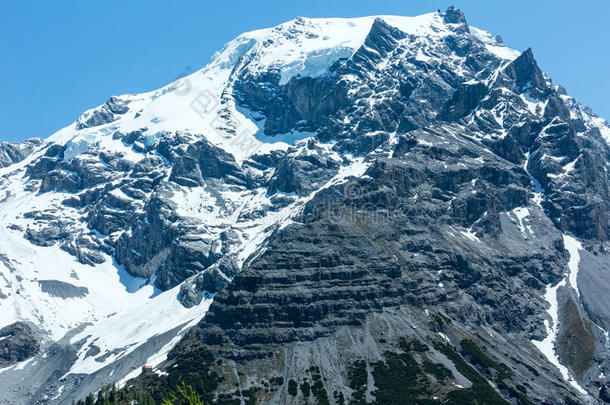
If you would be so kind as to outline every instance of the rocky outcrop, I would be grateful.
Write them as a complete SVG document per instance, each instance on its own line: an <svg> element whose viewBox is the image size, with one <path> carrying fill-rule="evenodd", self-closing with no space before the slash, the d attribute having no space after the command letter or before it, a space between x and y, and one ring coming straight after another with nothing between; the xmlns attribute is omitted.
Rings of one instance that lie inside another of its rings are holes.
<svg viewBox="0 0 610 405"><path fill-rule="evenodd" d="M0 366L5 367L12 364L26 360L37 354L39 350L39 343L31 327L23 322L17 322L0 329Z"/></svg>
<svg viewBox="0 0 610 405"><path fill-rule="evenodd" d="M525 92L535 98L541 98L547 95L550 91L549 87L544 77L535 60L531 48L529 48L506 67L502 73L508 80L510 84L517 93Z"/></svg>
<svg viewBox="0 0 610 405"><path fill-rule="evenodd" d="M223 150L210 144L208 141L200 141L189 145L184 153L180 153L175 150L167 157L173 164L169 180L181 185L191 187L202 186L204 183L204 179L225 179L233 183L246 186L247 182L246 175L242 169L235 161L234 157Z"/></svg>
<svg viewBox="0 0 610 405"><path fill-rule="evenodd" d="M106 100L106 103L98 107L87 111L79 117L76 123L76 129L79 130L95 127L109 123L117 119L117 115L125 114L129 110L128 106L128 102L118 97L114 96Z"/></svg>
<svg viewBox="0 0 610 405"><path fill-rule="evenodd" d="M0 167L6 167L23 160L31 153L43 143L43 140L39 138L33 138L20 143L5 142L0 143Z"/></svg>
<svg viewBox="0 0 610 405"><path fill-rule="evenodd" d="M203 271L200 272L195 276L181 285L179 296L180 300L185 307L189 308L200 304L204 296L208 296L213 293L220 291L225 288L233 277L238 273L239 267L230 257L225 256Z"/></svg>
<svg viewBox="0 0 610 405"><path fill-rule="evenodd" d="M287 156L279 161L275 168L272 178L268 181L268 188L270 195L276 192L291 193L296 193L303 196L306 196L317 190L334 176L339 169L341 162L331 158L325 154L321 148L312 142L308 144L307 148L300 154Z"/></svg>
<svg viewBox="0 0 610 405"><path fill-rule="evenodd" d="M475 83L477 84L468 85L458 88L452 97L443 108L437 117L438 119L450 122L455 121L471 113L471 112L488 92L487 87L482 83Z"/></svg>
<svg viewBox="0 0 610 405"><path fill-rule="evenodd" d="M443 14L443 21L447 24L453 24L458 27L455 28L457 32L470 32L464 13L460 9L450 6Z"/></svg>

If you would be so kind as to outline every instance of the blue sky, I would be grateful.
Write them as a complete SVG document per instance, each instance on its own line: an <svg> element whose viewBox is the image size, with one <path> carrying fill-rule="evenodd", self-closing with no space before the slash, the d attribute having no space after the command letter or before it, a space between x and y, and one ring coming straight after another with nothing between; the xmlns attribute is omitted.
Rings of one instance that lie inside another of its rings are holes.
<svg viewBox="0 0 610 405"><path fill-rule="evenodd" d="M123 1L107 0L103 2L62 0L57 2L6 1L0 2L0 75L2 87L0 102L0 141L17 141L32 137L45 137L72 122L81 112L104 102L110 95L148 91L163 86L189 71L203 67L222 45L242 32L275 25L298 16L317 17L350 17L379 14L417 15L454 5L464 11L470 24L502 36L508 46L521 50L531 46L541 68L582 102L590 106L603 117L610 118L610 68L610 0L557 1L537 0L457 0L453 1L393 0L359 1L355 0L261 1Z"/></svg>

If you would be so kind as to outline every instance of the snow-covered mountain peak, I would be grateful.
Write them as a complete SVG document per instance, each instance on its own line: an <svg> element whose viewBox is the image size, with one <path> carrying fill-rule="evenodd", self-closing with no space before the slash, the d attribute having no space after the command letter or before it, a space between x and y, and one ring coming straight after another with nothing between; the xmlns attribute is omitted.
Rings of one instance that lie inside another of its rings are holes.
<svg viewBox="0 0 610 405"><path fill-rule="evenodd" d="M442 205L457 228L465 224L466 209L473 211L467 220L480 221L485 200L475 199L482 165L490 155L503 164L519 164L511 172L528 179L521 165L548 155L556 159L539 165L559 182L578 172L578 153L555 151L536 155L534 140L550 139L570 124L579 137L609 130L601 120L553 86L541 72L530 51L522 54L506 47L500 37L469 26L460 10L452 9L415 17L379 16L352 18L298 18L271 28L244 33L226 44L206 66L155 91L111 97L103 104L83 113L75 122L44 140L5 147L7 167L0 168L0 272L0 303L11 308L0 313L0 327L18 321L29 321L42 337L42 350L59 341L76 359L61 369L62 383L77 385L84 374L90 387L121 378L146 361L157 364L185 331L205 314L213 296L227 286L240 271L262 255L275 236L289 225L302 224L319 213L307 207L322 194L333 205L343 184L370 171L385 177L385 159L396 157L397 173L404 168L399 156L415 148L426 165L432 155L440 163L416 179L435 179L443 184L421 189L421 196L442 193ZM452 190L444 176L453 169L471 190ZM506 198L527 205L527 183L519 193L507 192ZM471 222L463 233L471 242L478 241ZM379 201L393 186L377 190L369 202ZM461 157L463 144L477 150ZM375 189L373 177L367 174L371 189ZM453 152L442 148L455 144Z"/></svg>
<svg viewBox="0 0 610 405"><path fill-rule="evenodd" d="M250 53L249 69L263 71L275 69L281 74L280 84L286 84L292 77L299 76L315 77L325 73L332 64L340 59L348 58L363 45L375 21L380 20L413 37L422 37L429 41L435 38L439 38L458 33L469 34L469 31L459 29L465 22L448 22L446 13L435 12L413 17L382 15L353 18L298 18L271 28L244 33L226 45L225 49L214 56L212 65L219 64L225 66ZM493 35L485 31L474 28L471 33L501 57L513 60L519 53L506 47Z"/></svg>
<svg viewBox="0 0 610 405"><path fill-rule="evenodd" d="M341 58L348 58L363 44L375 20L381 19L411 35L429 36L440 35L446 31L437 12L416 17L375 16L356 18L298 18L273 28L246 33L237 38L236 41L255 42L249 51L250 57L249 69L257 69L262 70L277 69L281 74L280 84L285 84L296 75L314 77L325 73L332 64Z"/></svg>
<svg viewBox="0 0 610 405"><path fill-rule="evenodd" d="M109 99L107 103L86 112L67 130L62 131L51 139L58 142L66 142L71 137L77 137L72 141L84 148L85 142L91 145L92 138L119 131L123 133L144 130L149 142L154 142L163 131L184 131L201 134L209 141L233 154L240 162L262 147L262 143L275 141L265 137L254 122L233 108L221 115L220 110L226 109L227 95L231 94L231 76L247 74L258 75L264 72L278 72L280 85L286 84L294 77L317 77L326 73L335 62L349 58L362 47L376 20L380 20L425 43L451 35L464 34L481 41L492 53L501 58L511 60L517 57L519 53L506 47L491 34L473 27L467 32L455 28L458 24L446 22L446 13L434 12L415 17L390 16L386 15L351 18L298 18L274 27L245 33L226 44L223 49L215 54L209 65L158 90L136 95L125 95ZM234 142L237 135L240 142ZM278 143L279 148L286 148Z"/></svg>

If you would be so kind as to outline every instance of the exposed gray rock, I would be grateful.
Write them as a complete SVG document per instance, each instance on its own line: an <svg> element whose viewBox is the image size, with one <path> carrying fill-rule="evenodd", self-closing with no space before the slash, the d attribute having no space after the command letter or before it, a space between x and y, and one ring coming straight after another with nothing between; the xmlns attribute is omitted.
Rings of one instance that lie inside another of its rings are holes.
<svg viewBox="0 0 610 405"><path fill-rule="evenodd" d="M447 121L454 121L467 115L471 112L488 92L487 87L482 83L475 83L477 84L466 85L457 89L453 96L444 107L436 118Z"/></svg>
<svg viewBox="0 0 610 405"><path fill-rule="evenodd" d="M116 115L120 115L126 113L128 110L128 102L119 98L119 97L114 96L106 101L106 103L98 107L87 111L78 118L76 124L76 129L80 130L97 126L109 123L117 119Z"/></svg>
<svg viewBox="0 0 610 405"><path fill-rule="evenodd" d="M443 21L448 24L453 24L457 25L456 32L470 32L464 13L460 9L450 6L443 15Z"/></svg>
<svg viewBox="0 0 610 405"><path fill-rule="evenodd" d="M536 98L541 98L548 94L550 90L546 81L534 58L531 48L529 48L506 67L503 72L503 76L499 80L507 79L513 89L520 93L525 92Z"/></svg>
<svg viewBox="0 0 610 405"><path fill-rule="evenodd" d="M199 289L195 280L190 281L186 281L180 286L179 297L181 303L187 308L192 308L192 307L200 304L203 298L202 291Z"/></svg>
<svg viewBox="0 0 610 405"><path fill-rule="evenodd" d="M37 354L39 350L39 344L34 332L30 326L22 322L17 322L0 329L0 366L4 367L15 363L23 361Z"/></svg>
<svg viewBox="0 0 610 405"><path fill-rule="evenodd" d="M236 162L233 156L206 141L200 141L188 146L184 154L179 154L175 151L168 157L174 164L171 171L170 180L185 186L199 186L203 185L203 179L210 178L222 178L240 185L245 185L247 182L246 175Z"/></svg>
<svg viewBox="0 0 610 405"><path fill-rule="evenodd" d="M610 290L610 257L606 254L599 253L595 254L588 251L581 251L580 256L581 262L578 277L579 288L583 303L588 313L596 323L606 331L610 331L610 314L605 310L610 307L610 296L604 292Z"/></svg>
<svg viewBox="0 0 610 405"><path fill-rule="evenodd" d="M207 240L200 236L191 235L187 235L174 241L170 247L172 252L165 264L157 273L156 285L163 289L168 289L178 285L181 281L206 269L219 258L214 252L212 248L213 241Z"/></svg>
<svg viewBox="0 0 610 405"><path fill-rule="evenodd" d="M189 308L200 304L204 296L220 291L228 285L230 280L238 273L238 267L230 256L225 256L206 269L200 272L195 276L183 283L180 288L179 297L180 301L185 307Z"/></svg>
<svg viewBox="0 0 610 405"><path fill-rule="evenodd" d="M304 154L295 156L290 155L279 161L272 177L269 182L269 193L272 194L278 191L285 193L296 193L300 195L305 196L318 189L335 175L339 168L339 162L325 155L321 149L312 144Z"/></svg>
<svg viewBox="0 0 610 405"><path fill-rule="evenodd" d="M109 123L115 120L115 117L108 105L104 104L103 105L94 109L88 111L82 114L77 120L76 129L80 130L97 126Z"/></svg>
<svg viewBox="0 0 610 405"><path fill-rule="evenodd" d="M41 246L50 246L54 245L57 241L61 240L68 236L68 230L64 228L59 224L50 224L38 230L30 229L28 228L25 233L25 237L30 241L36 245Z"/></svg>
<svg viewBox="0 0 610 405"><path fill-rule="evenodd" d="M20 143L12 142L4 142L0 143L0 167L6 167L23 160L31 153L43 143L43 140L39 138L32 138Z"/></svg>

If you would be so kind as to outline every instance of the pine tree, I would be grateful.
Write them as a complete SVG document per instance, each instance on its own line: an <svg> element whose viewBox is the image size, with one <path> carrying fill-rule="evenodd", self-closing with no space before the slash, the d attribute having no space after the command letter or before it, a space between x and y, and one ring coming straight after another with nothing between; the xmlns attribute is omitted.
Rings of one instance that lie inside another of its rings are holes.
<svg viewBox="0 0 610 405"><path fill-rule="evenodd" d="M177 386L178 396L171 394L170 399L165 399L162 403L162 405L204 405L203 401L200 395L195 391L191 385L187 385L182 381L181 385Z"/></svg>
<svg viewBox="0 0 610 405"><path fill-rule="evenodd" d="M108 396L108 398L109 402L113 404L115 403L116 395L116 386L113 384Z"/></svg>

